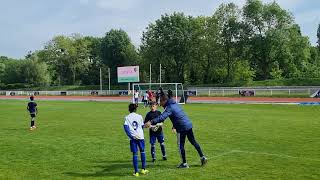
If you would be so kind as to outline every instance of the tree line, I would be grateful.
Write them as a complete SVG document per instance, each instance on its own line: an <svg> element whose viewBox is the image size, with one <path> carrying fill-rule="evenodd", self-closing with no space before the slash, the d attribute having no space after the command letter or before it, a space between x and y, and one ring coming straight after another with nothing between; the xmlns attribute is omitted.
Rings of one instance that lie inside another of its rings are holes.
<svg viewBox="0 0 320 180"><path fill-rule="evenodd" d="M111 84L117 84L117 76L116 71L118 66L140 65L140 78L142 82L149 82L149 64L152 64L152 82L159 82L160 77L159 66L162 65L162 82L180 82L190 84L214 84L236 82L243 84L256 80L295 78L320 78L320 24L317 33L318 42L317 46L312 46L308 38L302 35L299 25L295 23L293 15L289 12L283 9L275 2L263 4L261 0L247 0L244 6L240 8L233 3L222 4L215 10L211 16L187 16L183 13L164 14L157 20L149 24L142 34L140 47L135 47L126 32L120 29L113 29L106 33L104 37L81 36L77 33L70 36L57 36L46 43L43 49L28 53L22 61L2 56L0 58L0 83L5 84L23 83L35 86L60 85L99 85L99 70L102 69L103 79L107 82L107 69L111 68Z"/></svg>

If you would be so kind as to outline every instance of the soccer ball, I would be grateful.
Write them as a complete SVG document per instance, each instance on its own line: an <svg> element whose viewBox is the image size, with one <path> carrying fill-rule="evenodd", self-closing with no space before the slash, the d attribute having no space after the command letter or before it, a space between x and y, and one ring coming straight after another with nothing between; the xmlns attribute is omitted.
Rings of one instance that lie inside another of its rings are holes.
<svg viewBox="0 0 320 180"><path fill-rule="evenodd" d="M159 129L160 126L159 125L155 125L151 127L151 130L155 132Z"/></svg>

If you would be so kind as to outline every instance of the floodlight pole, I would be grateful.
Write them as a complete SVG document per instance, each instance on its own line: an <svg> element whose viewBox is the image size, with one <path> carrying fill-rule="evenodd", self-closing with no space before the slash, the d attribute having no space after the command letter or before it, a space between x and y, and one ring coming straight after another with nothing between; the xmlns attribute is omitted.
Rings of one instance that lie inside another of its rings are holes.
<svg viewBox="0 0 320 180"><path fill-rule="evenodd" d="M162 78L161 73L161 62L160 65L160 88L161 86L161 76Z"/></svg>
<svg viewBox="0 0 320 180"><path fill-rule="evenodd" d="M149 74L150 72L149 83L149 90L151 90L151 72L152 74L151 67L151 63L149 67L150 71Z"/></svg>
<svg viewBox="0 0 320 180"><path fill-rule="evenodd" d="M110 94L110 81L111 83L110 76L110 68L108 68L108 72L109 84L109 96Z"/></svg>
<svg viewBox="0 0 320 180"><path fill-rule="evenodd" d="M102 95L102 72L100 67L100 95Z"/></svg>

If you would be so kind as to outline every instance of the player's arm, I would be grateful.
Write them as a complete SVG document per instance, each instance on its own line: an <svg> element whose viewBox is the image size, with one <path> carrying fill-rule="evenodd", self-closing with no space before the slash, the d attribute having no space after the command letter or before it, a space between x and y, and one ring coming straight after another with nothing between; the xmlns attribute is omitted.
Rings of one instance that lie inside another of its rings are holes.
<svg viewBox="0 0 320 180"><path fill-rule="evenodd" d="M146 124L146 123L150 121L149 112L146 114L146 116L143 123L144 123L142 127L143 128L150 128L144 125Z"/></svg>
<svg viewBox="0 0 320 180"><path fill-rule="evenodd" d="M134 139L134 138L131 134L129 126L127 121L125 117L125 121L123 126L124 128L124 130L126 134L130 139Z"/></svg>
<svg viewBox="0 0 320 180"><path fill-rule="evenodd" d="M145 123L146 123L150 120L149 116L149 112L148 112L145 117L144 122Z"/></svg>
<svg viewBox="0 0 320 180"><path fill-rule="evenodd" d="M130 139L134 139L135 138L131 135L129 126L124 124L123 126L125 131L127 135Z"/></svg>
<svg viewBox="0 0 320 180"><path fill-rule="evenodd" d="M161 126L161 128L164 124L162 121L161 123L157 123L156 126ZM161 111L158 111L159 117L161 115Z"/></svg>
<svg viewBox="0 0 320 180"><path fill-rule="evenodd" d="M164 122L165 119L169 117L172 113L172 112L171 108L166 108L164 112L159 116L156 118L152 120L151 119L151 124L155 125L155 124L159 123Z"/></svg>

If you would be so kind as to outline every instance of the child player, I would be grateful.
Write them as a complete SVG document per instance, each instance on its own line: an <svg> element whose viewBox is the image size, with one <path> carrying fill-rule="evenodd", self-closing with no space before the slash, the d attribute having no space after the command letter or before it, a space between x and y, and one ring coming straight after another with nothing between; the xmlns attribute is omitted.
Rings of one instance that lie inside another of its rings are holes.
<svg viewBox="0 0 320 180"><path fill-rule="evenodd" d="M30 101L27 106L27 110L29 111L31 118L31 123L30 130L34 130L36 128L35 123L36 114L38 113L37 104L38 103L34 102L34 96L30 96Z"/></svg>
<svg viewBox="0 0 320 180"><path fill-rule="evenodd" d="M164 137L162 127L163 123L159 123L156 125L151 127L149 131L150 135L151 153L152 158L152 162L155 162L156 158L156 149L155 151L156 143L156 139L160 143L162 155L162 159L167 161L166 154L164 141ZM150 104L150 112L147 113L145 119L144 123L145 123L154 119L161 115L161 112L157 110L157 102L152 101Z"/></svg>
<svg viewBox="0 0 320 180"><path fill-rule="evenodd" d="M138 147L139 149L141 158L142 166L141 174L146 174L149 172L146 168L146 158L144 149L145 147L144 137L143 128L144 125L142 116L136 113L137 105L135 104L129 104L129 110L130 114L125 117L124 128L125 131L127 135L130 139L130 148L133 155L134 176L139 176L138 165Z"/></svg>

